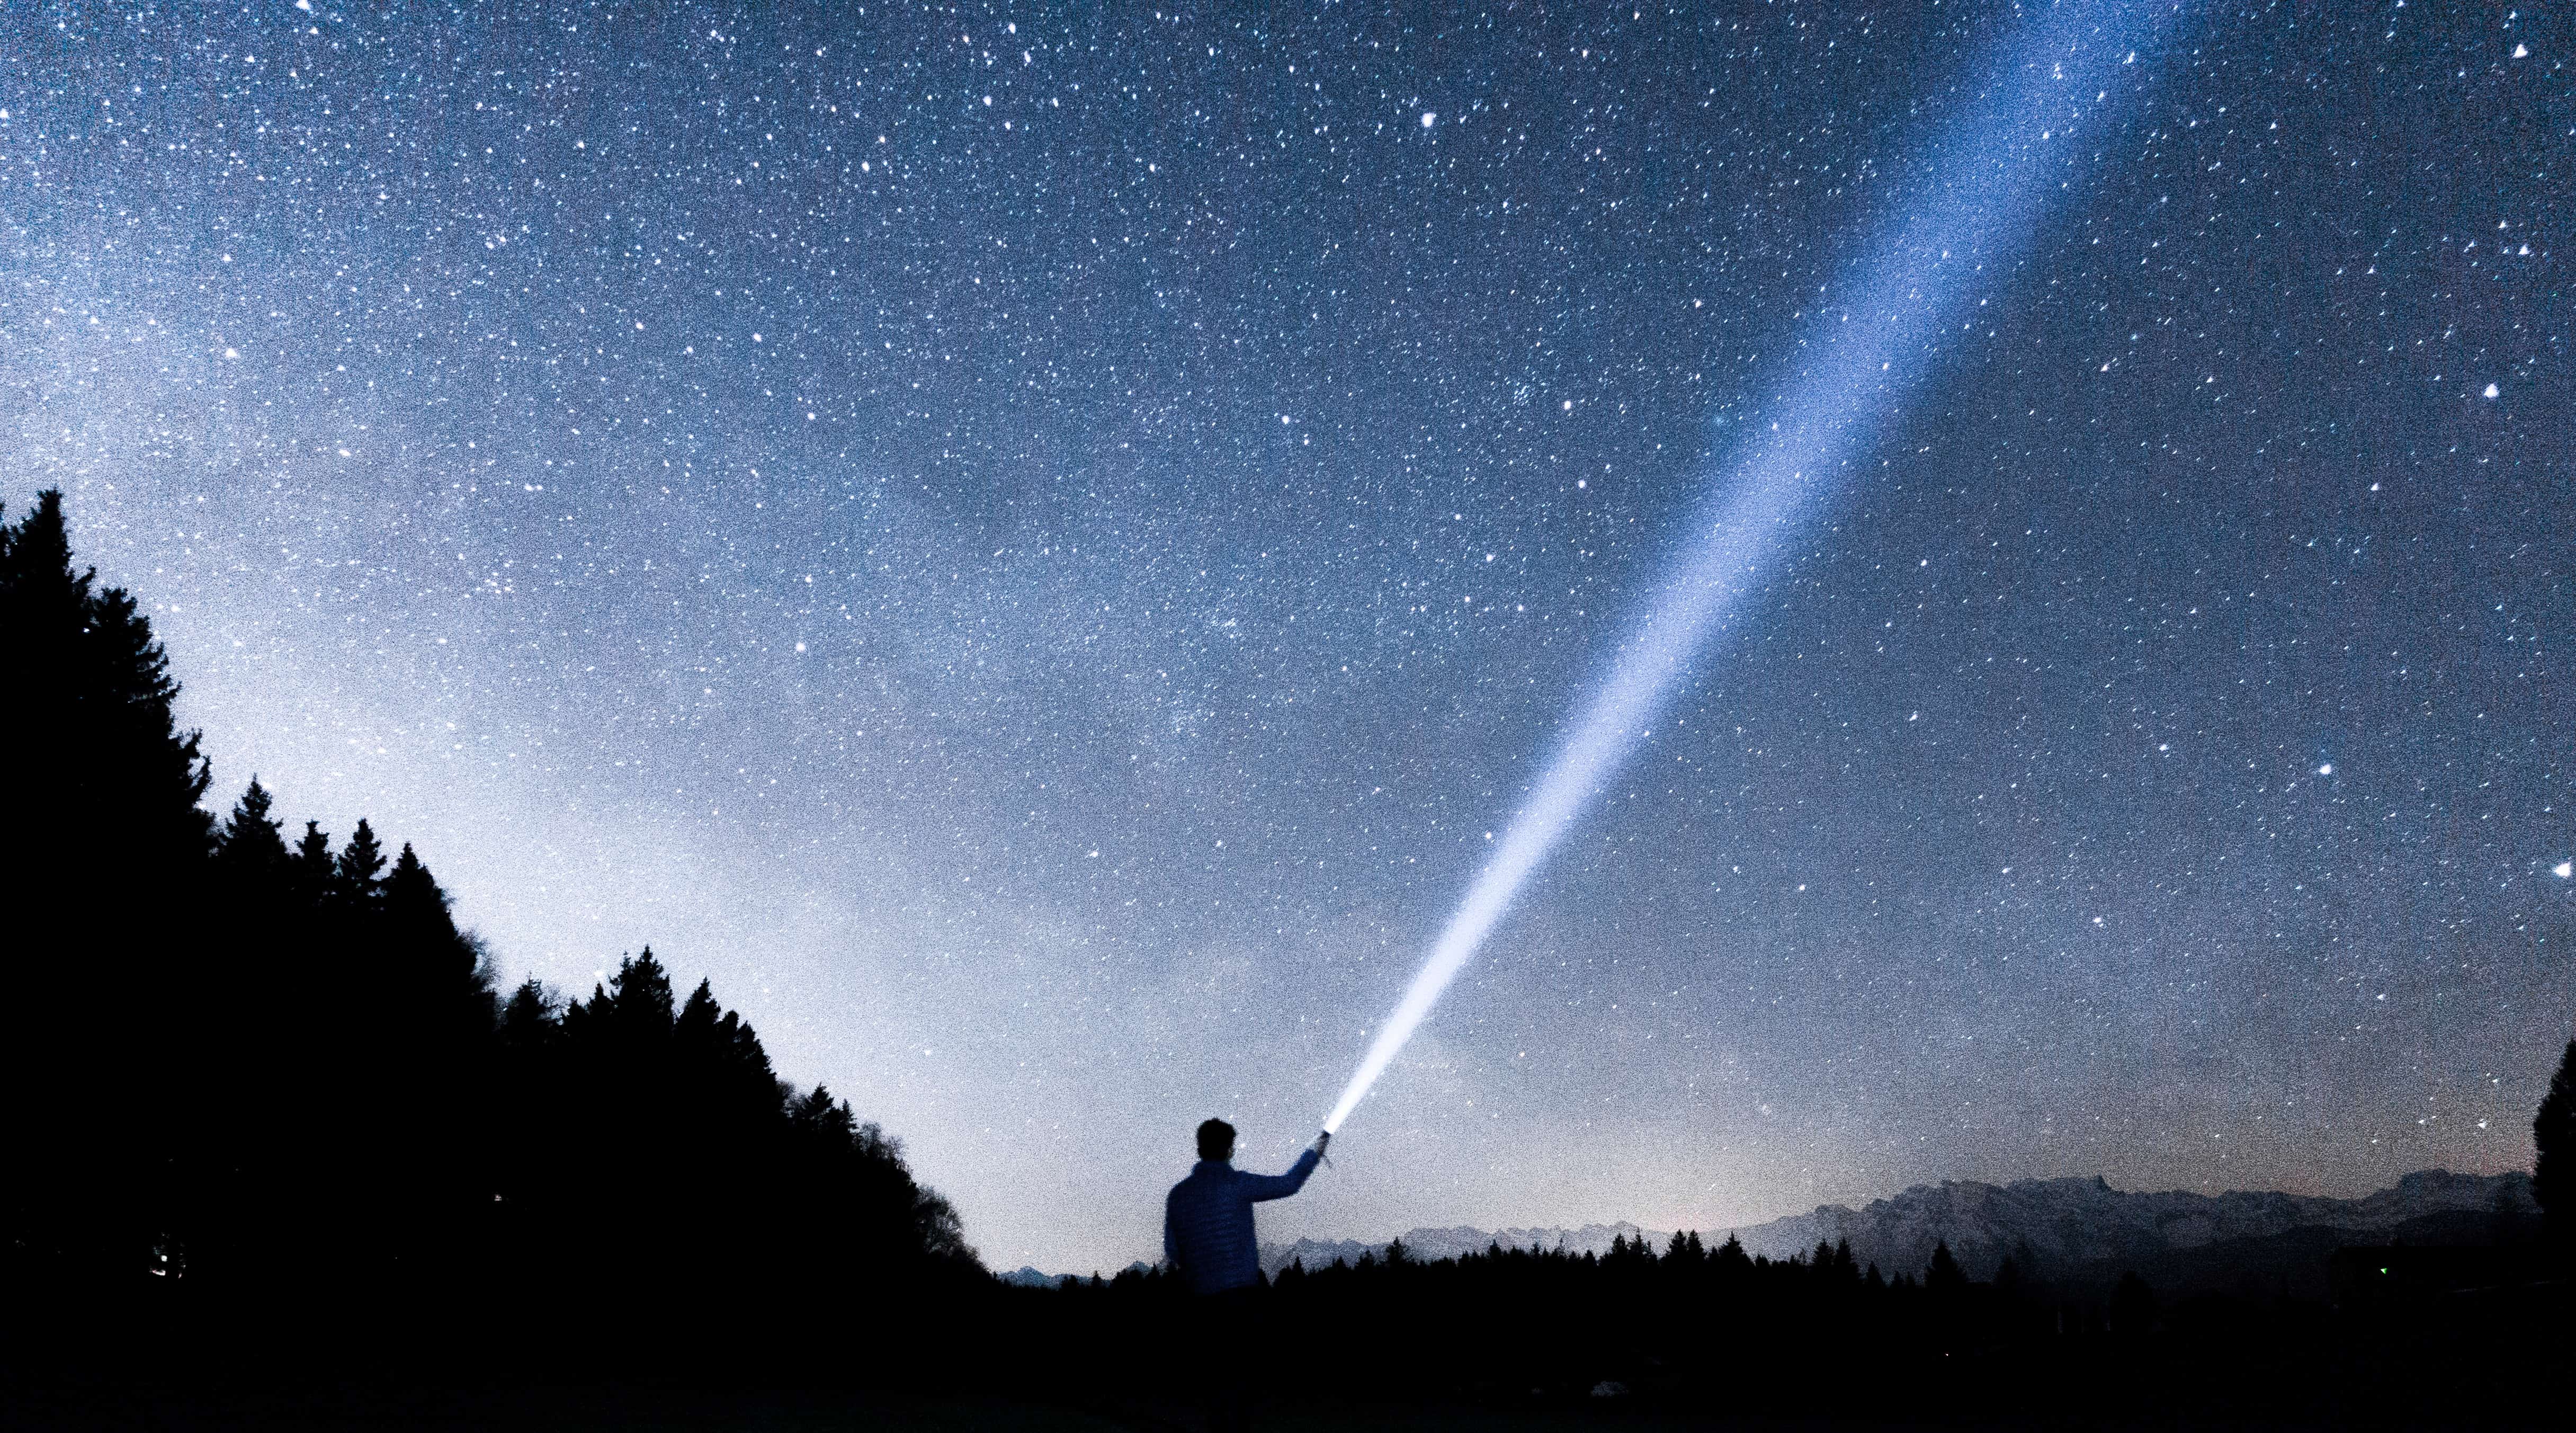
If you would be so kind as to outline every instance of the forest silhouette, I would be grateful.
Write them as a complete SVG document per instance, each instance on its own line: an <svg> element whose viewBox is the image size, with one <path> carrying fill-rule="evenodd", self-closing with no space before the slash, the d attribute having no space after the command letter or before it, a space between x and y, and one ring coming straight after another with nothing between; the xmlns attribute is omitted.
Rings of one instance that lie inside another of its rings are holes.
<svg viewBox="0 0 2576 1433"><path fill-rule="evenodd" d="M1179 1385L1195 1311L1173 1276L1145 1267L1041 1289L1005 1285L985 1273L948 1202L913 1178L897 1142L822 1087L802 1091L778 1077L755 1031L702 980L684 997L649 948L576 1000L526 980L507 990L418 853L360 821L341 839L309 820L294 832L256 778L215 819L210 759L174 719L171 665L134 598L75 565L57 491L13 521L0 512L1 791L0 943L11 993L5 1243L9 1370L193 1377L590 1378L995 1388L1113 1408ZM1774 1261L1686 1232L1659 1249L1622 1237L1605 1257L1507 1249L1425 1263L1404 1251L1280 1274L1269 1292L1258 1364L1308 1373L1307 1396L1431 1397L1520 1406L1636 1398L1696 1409L1826 1415L2147 1410L2460 1412L2424 1371L2539 1364L2567 1335L2568 1160L2576 1157L2576 1043L2536 1124L2552 1240L2529 1238L2485 1262L2364 1252L2350 1296L2325 1304L2252 1289L2169 1302L2133 1273L2111 1289L2058 1286L2018 1259L1973 1280L1943 1244L1922 1271L1857 1266L1847 1244ZM2493 1387L2478 1408L2520 1408L2515 1388Z"/></svg>
<svg viewBox="0 0 2576 1433"><path fill-rule="evenodd" d="M625 1330L682 1328L720 1345L759 1321L834 1307L877 1313L984 1283L950 1204L912 1178L896 1142L826 1090L782 1082L752 1028L702 981L683 1000L650 948L628 958L584 999L563 1000L531 979L501 996L487 952L453 920L449 896L408 843L395 850L363 819L340 841L310 820L290 839L271 792L253 778L218 822L201 807L214 776L197 734L176 728L171 665L133 597L74 564L57 491L0 530L0 622L9 698L0 708L9 801L0 846L10 892L1 933L18 1016L5 1046L12 1111L5 1212L7 1276L27 1337L65 1343L67 1327L109 1331L108 1346L157 1320L198 1333L268 1329L267 1357L297 1347L420 1352L524 1327L563 1351L616 1360Z"/></svg>
<svg viewBox="0 0 2576 1433"><path fill-rule="evenodd" d="M2494 1377L2493 1370L2556 1367L2570 1329L2564 1241L2555 1252L2525 1223L2490 1245L2344 1248L2335 1258L2357 1276L2330 1301L2289 1297L2250 1277L2228 1290L2162 1295L2133 1271L2107 1287L2036 1276L2015 1256L1977 1280L1939 1243L1924 1270L1886 1273L1838 1242L1783 1259L1750 1256L1732 1234L1713 1244L1696 1232L1675 1233L1662 1247L1622 1236L1606 1254L1506 1248L1424 1262L1394 1241L1383 1254L1312 1270L1294 1263L1272 1281L1261 1366L1315 1372L1340 1397L1404 1400L1434 1393L1475 1408L1636 1405L1734 1418L2065 1421L2322 1419L2341 1425L2515 1426L2564 1408L2552 1384ZM1170 1273L1144 1267L1020 1293L1059 1379L1129 1387L1152 1385L1163 1350L1188 1346L1194 1307Z"/></svg>

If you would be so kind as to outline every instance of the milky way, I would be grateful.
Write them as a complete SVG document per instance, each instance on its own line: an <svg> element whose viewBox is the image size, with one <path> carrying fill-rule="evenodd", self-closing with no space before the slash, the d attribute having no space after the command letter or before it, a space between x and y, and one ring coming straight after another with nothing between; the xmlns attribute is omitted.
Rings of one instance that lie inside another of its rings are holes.
<svg viewBox="0 0 2576 1433"><path fill-rule="evenodd" d="M229 797L256 770L290 814L415 842L502 964L577 992L642 944L746 1011L789 1079L827 1083L897 1134L994 1264L1090 1269L1152 1254L1160 1196L1207 1113L1242 1124L1248 1163L1285 1162L1395 999L1698 516L1707 473L1775 421L1807 348L2028 15L1808 7L1236 17L1002 8L342 10L320 0L199 15L15 6L0 14L0 498L64 487L81 551L152 613ZM2570 1015L2571 504L2568 240L2576 141L2566 20L2421 5L2208 13L2154 41L2132 93L2073 135L2027 246L1957 301L1937 359L1737 613L1724 661L1699 668L1353 1122L1326 1176L1264 1217L1276 1235L1615 1219L1706 1228L1941 1178L2105 1173L2117 1184L2357 1193L2413 1167L2513 1168Z"/></svg>

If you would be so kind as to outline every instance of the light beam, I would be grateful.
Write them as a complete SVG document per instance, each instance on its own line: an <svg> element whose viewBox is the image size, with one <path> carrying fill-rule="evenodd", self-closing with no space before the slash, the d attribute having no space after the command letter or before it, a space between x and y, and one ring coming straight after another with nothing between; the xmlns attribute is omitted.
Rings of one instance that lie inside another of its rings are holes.
<svg viewBox="0 0 2576 1433"><path fill-rule="evenodd" d="M1670 575L1648 600L1634 637L1619 648L1588 699L1574 713L1555 755L1437 939L1424 966L1372 1043L1322 1127L1335 1132L1410 1037L1605 782L1615 775L1667 703L1694 655L1724 628L1850 461L1878 435L1954 334L1974 334L1960 315L2003 290L2011 260L2027 246L2049 195L2072 184L2082 165L2097 158L2114 92L2137 88L2114 80L2178 7L2121 0L2092 4L2062 0L2005 50L2005 62L1973 96L1930 156L1928 188L1914 209L1891 224L1840 302L1822 304L1798 348L1803 358L1770 411L1783 415L1740 446L1723 481L1712 481Z"/></svg>

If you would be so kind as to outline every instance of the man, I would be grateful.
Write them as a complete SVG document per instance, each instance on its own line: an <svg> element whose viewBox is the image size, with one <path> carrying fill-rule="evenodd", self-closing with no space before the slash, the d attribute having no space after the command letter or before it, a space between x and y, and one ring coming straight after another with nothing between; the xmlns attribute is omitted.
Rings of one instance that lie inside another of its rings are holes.
<svg viewBox="0 0 2576 1433"><path fill-rule="evenodd" d="M1198 1164L1166 1197L1165 1260L1199 1302L1195 1320L1212 1356L1199 1360L1208 1383L1209 1427L1218 1430L1244 1428L1248 1416L1235 1373L1245 1349L1257 1336L1257 1302L1266 1287L1259 1263L1252 1204L1296 1194L1320 1162L1331 1136L1323 1133L1284 1175L1266 1176L1240 1172L1230 1165L1237 1131L1225 1121L1211 1118L1197 1127Z"/></svg>

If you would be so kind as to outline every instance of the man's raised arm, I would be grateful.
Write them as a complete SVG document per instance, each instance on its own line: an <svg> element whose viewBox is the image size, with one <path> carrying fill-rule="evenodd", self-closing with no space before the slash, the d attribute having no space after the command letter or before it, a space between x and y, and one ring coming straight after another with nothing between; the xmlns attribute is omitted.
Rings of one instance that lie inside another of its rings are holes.
<svg viewBox="0 0 2576 1433"><path fill-rule="evenodd" d="M1274 1176L1245 1175L1241 1178L1248 1199L1258 1202L1288 1197L1298 1192L1320 1163L1330 1137L1328 1133L1321 1135L1300 1157L1288 1172Z"/></svg>

